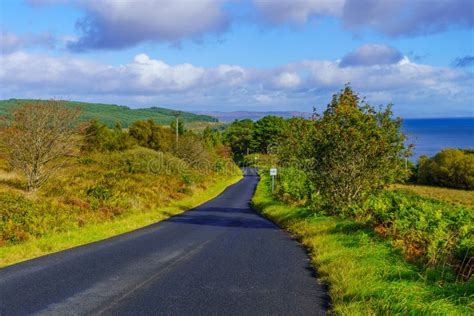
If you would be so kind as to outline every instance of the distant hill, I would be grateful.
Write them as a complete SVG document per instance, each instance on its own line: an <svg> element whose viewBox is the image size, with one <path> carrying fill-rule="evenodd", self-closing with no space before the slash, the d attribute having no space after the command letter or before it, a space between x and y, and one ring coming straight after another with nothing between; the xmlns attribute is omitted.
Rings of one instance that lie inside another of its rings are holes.
<svg viewBox="0 0 474 316"><path fill-rule="evenodd" d="M240 111L228 112L210 111L206 112L205 110L201 112L195 112L196 114L213 116L223 122L231 122L237 119L241 120L242 119L246 119L257 120L265 116L269 116L270 115L274 116L278 116L286 118L297 117L301 117L310 118L312 114L308 112L288 111L263 111L259 112L255 111Z"/></svg>
<svg viewBox="0 0 474 316"><path fill-rule="evenodd" d="M136 120L153 119L159 124L165 125L170 124L174 117L174 110L156 107L137 109L132 109L126 106L109 104L91 103L69 101L65 101L65 105L73 107L77 106L81 108L82 112L80 119L82 121L88 121L92 119L96 119L106 124L111 127L115 125L116 122L120 122L125 128ZM185 123L206 122L217 122L217 119L208 115L200 114L196 114L188 112L182 112L181 117ZM10 108L19 104L27 102L37 102L40 100L12 99L7 100L0 100L0 116L5 116Z"/></svg>

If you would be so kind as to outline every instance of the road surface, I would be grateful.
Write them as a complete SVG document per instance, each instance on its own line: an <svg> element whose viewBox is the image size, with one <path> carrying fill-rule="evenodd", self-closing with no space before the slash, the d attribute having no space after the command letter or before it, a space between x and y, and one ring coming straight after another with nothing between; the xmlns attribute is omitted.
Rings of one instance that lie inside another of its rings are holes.
<svg viewBox="0 0 474 316"><path fill-rule="evenodd" d="M251 170L242 181L228 188L216 198L196 208L162 222L116 237L42 257L0 269L0 315L24 315L28 314L51 315L91 314L120 315L323 315L327 307L327 299L324 288L316 279L305 252L301 246L272 223L256 214L249 206L258 178Z"/></svg>

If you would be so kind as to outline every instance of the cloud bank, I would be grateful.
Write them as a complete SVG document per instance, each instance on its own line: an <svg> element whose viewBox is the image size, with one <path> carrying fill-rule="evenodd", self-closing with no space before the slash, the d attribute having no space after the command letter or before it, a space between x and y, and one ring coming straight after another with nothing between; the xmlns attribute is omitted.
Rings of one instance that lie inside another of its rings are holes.
<svg viewBox="0 0 474 316"><path fill-rule="evenodd" d="M363 30L373 30L391 37L408 36L417 36L436 33L455 28L473 29L474 25L474 13L472 9L472 0L390 0L386 1L372 0L250 0L251 8L247 15L257 14L257 19L242 18L232 13L229 4L234 4L235 0L118 0L28 0L32 6L58 4L75 6L86 13L84 17L76 21L77 39L69 42L69 49L76 52L98 49L122 49L146 42L164 42L174 44L186 39L201 39L208 35L220 34L228 30L231 24L237 21L268 21L267 25L296 24L306 24L311 18L332 17L340 20L347 29L356 33Z"/></svg>
<svg viewBox="0 0 474 316"><path fill-rule="evenodd" d="M122 65L110 65L80 58L62 57L16 52L0 56L0 70L1 98L18 97L39 97L90 100L136 105L154 105L184 108L190 110L202 109L217 110L228 108L253 110L264 109L279 109L310 110L315 105L323 106L328 102L331 94L338 91L345 83L350 82L355 89L368 97L368 101L375 105L393 102L403 111L404 106L408 113L418 111L407 106L420 106L418 113L431 105L449 104L449 111L457 110L465 114L472 110L467 106L473 99L474 74L460 69L443 68L413 63L405 57L398 61L385 52L384 48L382 52L390 57L375 64L366 64L363 59L357 60L358 67L343 66L339 60L308 60L291 63L268 69L245 68L238 65L221 65L214 67L202 67L188 63L171 65L159 59L143 54L136 55L130 62ZM354 52L365 51L363 47Z"/></svg>
<svg viewBox="0 0 474 316"><path fill-rule="evenodd" d="M355 31L366 28L372 29L390 36L412 36L436 33L452 28L472 28L474 24L474 14L471 0L437 0L433 1L419 0L391 0L387 1L373 0L290 0L286 1L254 0L255 6L266 19L273 23L304 23L313 17L328 16L339 18L348 29Z"/></svg>

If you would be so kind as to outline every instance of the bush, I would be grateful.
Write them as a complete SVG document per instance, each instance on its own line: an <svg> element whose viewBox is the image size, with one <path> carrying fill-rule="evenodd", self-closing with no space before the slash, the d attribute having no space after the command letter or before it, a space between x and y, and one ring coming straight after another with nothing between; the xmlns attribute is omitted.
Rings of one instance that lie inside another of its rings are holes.
<svg viewBox="0 0 474 316"><path fill-rule="evenodd" d="M316 193L314 186L308 177L306 172L293 167L288 167L286 168L279 168L278 172L278 176L276 178L276 185L275 192L281 201L295 203L302 203L304 204L310 202Z"/></svg>
<svg viewBox="0 0 474 316"><path fill-rule="evenodd" d="M438 153L433 158L428 158L425 156L420 157L418 164L417 177L417 183L424 184L447 187L470 190L474 190L474 153L469 152L457 149L445 149Z"/></svg>
<svg viewBox="0 0 474 316"><path fill-rule="evenodd" d="M419 260L430 266L441 266L449 265L468 278L473 271L474 246L473 241L474 228L472 224L474 220L474 209L461 206L456 206L443 202L425 198L403 190L385 191L378 195L373 195L360 206L352 208L353 216L372 224L380 234L393 237L395 246L401 247L407 258Z"/></svg>
<svg viewBox="0 0 474 316"><path fill-rule="evenodd" d="M140 146L162 151L170 151L172 147L173 135L171 130L167 128L157 125L154 121L150 119L151 120L144 120L135 122L129 126L129 135L135 139Z"/></svg>
<svg viewBox="0 0 474 316"><path fill-rule="evenodd" d="M145 148L140 147L121 152L115 152L105 156L101 155L96 157L100 165L107 170L113 170L121 173L138 174L161 175L179 175L191 172L189 164L173 155L169 153L165 153Z"/></svg>
<svg viewBox="0 0 474 316"><path fill-rule="evenodd" d="M96 151L101 152L125 150L131 148L135 145L135 141L127 133L123 131L121 126L118 122L113 130L109 129L106 125L95 120L92 120L84 131L84 138L82 148L83 151L88 152L92 152Z"/></svg>

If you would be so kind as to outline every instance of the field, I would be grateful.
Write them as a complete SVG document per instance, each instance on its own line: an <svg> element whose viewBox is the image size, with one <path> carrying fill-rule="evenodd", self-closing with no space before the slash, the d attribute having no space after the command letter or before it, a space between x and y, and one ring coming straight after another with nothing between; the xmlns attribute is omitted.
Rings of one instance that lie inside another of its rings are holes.
<svg viewBox="0 0 474 316"><path fill-rule="evenodd" d="M313 264L318 269L319 277L328 285L333 311L337 314L347 315L438 314L457 315L472 314L474 307L474 280L463 282L447 282L440 277L435 269L427 268L407 262L399 249L393 247L390 239L383 238L369 227L350 219L342 219L330 216L318 215L306 207L291 206L275 200L269 191L269 179L265 175L259 184L252 202L258 211L295 235L308 250Z"/></svg>
<svg viewBox="0 0 474 316"><path fill-rule="evenodd" d="M434 199L445 201L454 204L463 205L469 207L474 207L474 191L463 190L430 186L419 185L405 184L396 184L391 187L394 189L401 189L410 191L422 196L429 198Z"/></svg>
<svg viewBox="0 0 474 316"><path fill-rule="evenodd" d="M241 171L231 162L223 171L201 170L190 166L182 160L170 154L143 148L136 148L122 152L90 154L72 158L57 175L37 191L32 193L24 192L24 181L14 173L9 171L4 160L0 160L0 208L2 212L0 218L0 267L34 257L105 238L156 222L198 205L220 193L225 187L241 178Z"/></svg>
<svg viewBox="0 0 474 316"><path fill-rule="evenodd" d="M160 108L156 107L139 109L132 109L126 106L109 104L90 103L70 101L66 101L64 105L72 107L80 107L82 112L80 120L84 122L94 119L98 120L112 128L118 121L125 127L138 120L154 119L159 125L169 125L174 118L174 111L170 109ZM217 119L206 115L199 115L187 112L181 112L181 118L185 124L197 122L204 123L210 123L217 122ZM34 102L35 100L10 99L8 100L0 100L0 116L4 116L8 114L8 110L13 107L26 102Z"/></svg>

